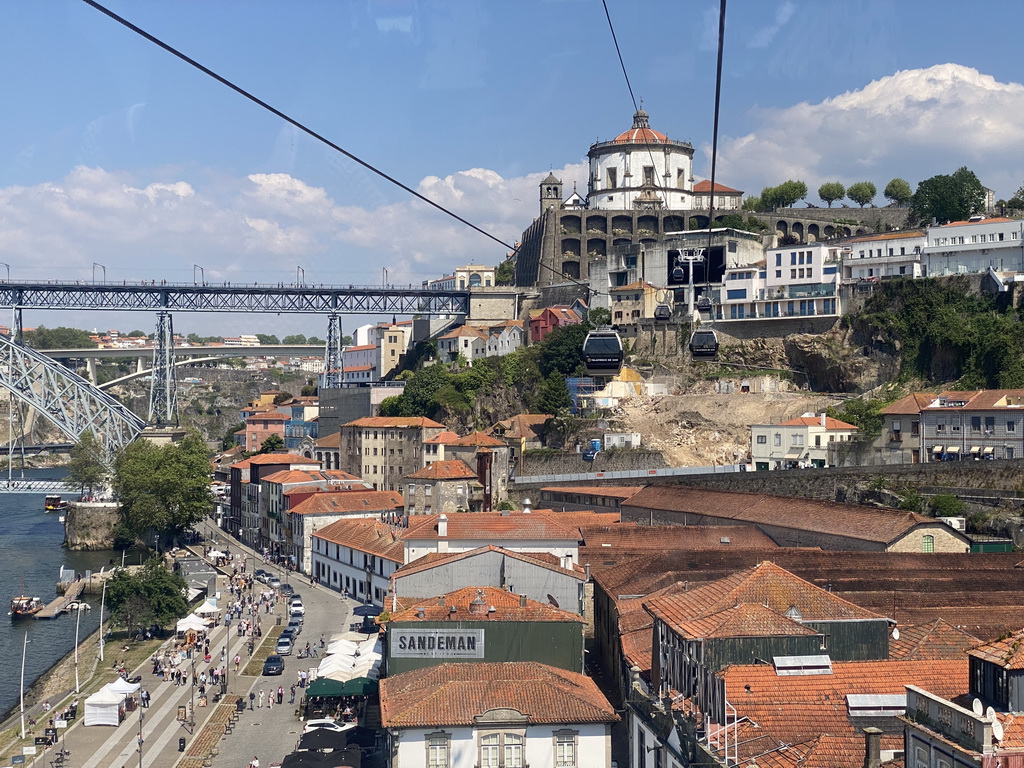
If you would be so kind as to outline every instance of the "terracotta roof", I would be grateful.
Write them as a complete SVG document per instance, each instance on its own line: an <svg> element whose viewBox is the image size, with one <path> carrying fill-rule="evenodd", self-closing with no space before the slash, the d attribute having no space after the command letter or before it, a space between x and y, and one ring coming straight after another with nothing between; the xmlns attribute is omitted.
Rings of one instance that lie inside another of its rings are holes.
<svg viewBox="0 0 1024 768"><path fill-rule="evenodd" d="M934 393L919 392L915 392L900 399L882 409L880 413L886 415L919 415L920 411L934 401L936 397Z"/></svg>
<svg viewBox="0 0 1024 768"><path fill-rule="evenodd" d="M844 244L850 243L867 242L920 237L925 236L925 229L906 229L885 233L881 233L845 239Z"/></svg>
<svg viewBox="0 0 1024 768"><path fill-rule="evenodd" d="M452 441L448 441L450 445L459 446L488 447L506 447L506 443L483 432L476 431Z"/></svg>
<svg viewBox="0 0 1024 768"><path fill-rule="evenodd" d="M587 560L582 555L586 551L591 558L600 558L600 547L664 550L668 545L683 549L729 548L777 549L778 545L769 537L754 526L681 526L617 525L601 528L589 528L584 531L584 545L581 549L581 560Z"/></svg>
<svg viewBox="0 0 1024 768"><path fill-rule="evenodd" d="M552 416L548 414L519 414L508 419L499 421L487 431L493 435L496 427L502 427L505 431L504 437L515 438L534 436L538 436L544 425Z"/></svg>
<svg viewBox="0 0 1024 768"><path fill-rule="evenodd" d="M342 492L324 492L315 494L291 508L290 513L300 515L370 513L399 510L405 506L402 495L395 491L369 491L353 490Z"/></svg>
<svg viewBox="0 0 1024 768"><path fill-rule="evenodd" d="M1004 669L1024 669L1024 630L1020 630L1007 637L977 647L967 652L969 656L993 663Z"/></svg>
<svg viewBox="0 0 1024 768"><path fill-rule="evenodd" d="M443 428L444 425L425 417L364 417L347 423L342 426L365 428Z"/></svg>
<svg viewBox="0 0 1024 768"><path fill-rule="evenodd" d="M944 698L950 698L968 690L968 662L963 660L879 661L832 662L832 674L804 675L778 675L773 665L739 665L728 667L719 674L724 678L729 702L736 707L738 717L747 717L771 735L787 743L795 743L827 733L838 736L861 735L860 729L868 724L875 725L890 734L903 734L902 724L895 718L850 717L845 696L852 694L903 695L907 684L917 685Z"/></svg>
<svg viewBox="0 0 1024 768"><path fill-rule="evenodd" d="M515 512L489 512L459 513L448 516L446 540L521 540L526 539L579 541L580 534L578 529L557 520L558 515L546 510L538 510L531 513ZM435 540L439 538L437 530L439 514L412 516L403 537L406 540Z"/></svg>
<svg viewBox="0 0 1024 768"><path fill-rule="evenodd" d="M281 470L270 475L262 477L260 481L284 484L325 482L334 481L357 481L361 480L354 475L340 470Z"/></svg>
<svg viewBox="0 0 1024 768"><path fill-rule="evenodd" d="M476 473L461 459L430 462L426 467L404 476L407 479L442 480L476 479Z"/></svg>
<svg viewBox="0 0 1024 768"><path fill-rule="evenodd" d="M585 571L581 566L575 565L569 570L561 567L559 558L548 553L526 553L509 550L495 545L486 545L468 551L453 553L429 553L399 568L395 573L396 578L417 573L451 563L463 561L486 552L500 552L506 557L526 562L579 579L585 580Z"/></svg>
<svg viewBox="0 0 1024 768"><path fill-rule="evenodd" d="M620 292L642 290L650 289L655 291L659 288L646 281L641 280L622 286L616 286L608 289L609 292Z"/></svg>
<svg viewBox="0 0 1024 768"><path fill-rule="evenodd" d="M360 372L367 371L375 369L375 366L367 364L368 365L354 365L356 366L348 365L344 366L344 372L348 373L351 372Z"/></svg>
<svg viewBox="0 0 1024 768"><path fill-rule="evenodd" d="M934 412L953 411L988 410L1004 410L1011 407L1015 410L1019 410L1019 406L1024 402L1024 389L994 389L977 391L949 391L941 393L934 398L925 408ZM955 402L965 402L963 406L949 405L939 405L939 399ZM1013 406L1009 405L1008 400L1014 401Z"/></svg>
<svg viewBox="0 0 1024 768"><path fill-rule="evenodd" d="M980 221L958 221L932 227L929 229L939 229L947 227L962 226L971 224L1008 223L1019 223L1021 219L1017 219L1005 217L992 217L990 218L985 218Z"/></svg>
<svg viewBox="0 0 1024 768"><path fill-rule="evenodd" d="M571 510L569 511L551 511L550 513L562 524L576 528L582 532L594 528L606 530L610 528L620 526L634 528L637 524L630 522L621 524L621 515L618 511L608 512L598 512L590 510Z"/></svg>
<svg viewBox="0 0 1024 768"><path fill-rule="evenodd" d="M693 192L698 193L703 193L710 192L712 188L710 180L703 180L693 185ZM717 192L732 193L740 194L743 192L718 183L714 184L714 190Z"/></svg>
<svg viewBox="0 0 1024 768"><path fill-rule="evenodd" d="M920 524L935 525L937 520L911 512L817 500L759 494L707 490L677 486L648 486L623 504L623 509L656 509L694 514L698 523L700 515L729 519L737 522L795 528L806 531L888 544Z"/></svg>
<svg viewBox="0 0 1024 768"><path fill-rule="evenodd" d="M862 608L798 577L771 562L763 562L754 567L680 594L655 599L645 603L648 611L671 626L676 626L690 619L705 617L722 611L741 603L758 603L783 616L795 606L804 621L851 619L869 620L885 618Z"/></svg>
<svg viewBox="0 0 1024 768"><path fill-rule="evenodd" d="M818 632L760 604L748 603L742 603L705 617L681 622L674 627L682 636L695 639L748 637L765 637L817 635Z"/></svg>
<svg viewBox="0 0 1024 768"><path fill-rule="evenodd" d="M889 646L889 658L906 660L927 659L962 659L968 650L983 643L980 639L961 629L952 625L941 619L923 624L899 627L899 637L890 639Z"/></svg>
<svg viewBox="0 0 1024 768"><path fill-rule="evenodd" d="M796 426L800 425L807 426L820 426L821 422L820 416L801 416L781 423L780 426ZM825 417L825 430L858 430L857 426L829 417Z"/></svg>
<svg viewBox="0 0 1024 768"><path fill-rule="evenodd" d="M283 491L283 496L293 497L315 493L337 493L355 491L370 491L374 490L371 484L358 478L348 480L332 481L326 484L317 484L313 483L298 485Z"/></svg>
<svg viewBox="0 0 1024 768"><path fill-rule="evenodd" d="M467 587L439 596L408 603L399 601L399 609L390 615L387 622L442 621L472 622L477 621L530 621L586 623L583 617L555 606L524 598L501 588L487 586L483 587ZM476 614L471 611L471 603L479 598L484 604L483 613Z"/></svg>
<svg viewBox="0 0 1024 768"><path fill-rule="evenodd" d="M453 339L464 337L473 337L482 340L487 340L488 336L487 332L481 330L472 326L463 325L449 331L438 338L438 340Z"/></svg>
<svg viewBox="0 0 1024 768"><path fill-rule="evenodd" d="M316 441L315 446L318 448L340 448L341 440L341 433L339 431L320 438Z"/></svg>
<svg viewBox="0 0 1024 768"><path fill-rule="evenodd" d="M273 412L258 412L246 418L246 422L255 420L270 421L286 421L290 420L290 416L275 411Z"/></svg>
<svg viewBox="0 0 1024 768"><path fill-rule="evenodd" d="M459 438L458 434L449 430L445 430L431 437L424 440L422 444L446 444L454 441Z"/></svg>
<svg viewBox="0 0 1024 768"><path fill-rule="evenodd" d="M270 453L266 454L257 454L249 458L250 465L298 464L303 464L307 465L312 464L319 466L321 464L317 460L295 454L285 453Z"/></svg>
<svg viewBox="0 0 1024 768"><path fill-rule="evenodd" d="M404 561L404 546L398 537L394 528L371 518L350 518L337 521L313 533L313 537L380 557L399 564ZM347 494L336 494L342 496Z"/></svg>
<svg viewBox="0 0 1024 768"><path fill-rule="evenodd" d="M523 713L531 724L611 723L620 720L613 708L591 679L584 675L534 662L503 662L499 663L461 663L436 665L388 677L380 681L381 720L383 728L415 728L449 726L474 726L477 717L492 709L509 708Z"/></svg>
<svg viewBox="0 0 1024 768"><path fill-rule="evenodd" d="M366 344L368 345L363 345L346 347L344 350L345 353L352 352L361 351L365 351L373 349L377 349L375 344Z"/></svg>
<svg viewBox="0 0 1024 768"><path fill-rule="evenodd" d="M595 497L605 496L609 498L628 499L641 490L642 486L550 486L541 488L542 492L577 494Z"/></svg>

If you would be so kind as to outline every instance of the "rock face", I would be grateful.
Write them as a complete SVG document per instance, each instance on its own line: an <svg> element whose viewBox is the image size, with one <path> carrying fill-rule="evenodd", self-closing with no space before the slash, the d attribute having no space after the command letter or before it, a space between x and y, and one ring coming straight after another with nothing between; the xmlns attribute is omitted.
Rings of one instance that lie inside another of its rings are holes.
<svg viewBox="0 0 1024 768"><path fill-rule="evenodd" d="M64 547L73 550L103 550L113 548L115 530L118 522L118 505L114 503L83 503L71 503L66 511Z"/></svg>
<svg viewBox="0 0 1024 768"><path fill-rule="evenodd" d="M786 355L792 368L806 372L811 389L816 391L837 392L863 392L895 379L899 371L899 358L895 351L868 335L866 330L837 327L822 335L798 334L787 336L783 342Z"/></svg>

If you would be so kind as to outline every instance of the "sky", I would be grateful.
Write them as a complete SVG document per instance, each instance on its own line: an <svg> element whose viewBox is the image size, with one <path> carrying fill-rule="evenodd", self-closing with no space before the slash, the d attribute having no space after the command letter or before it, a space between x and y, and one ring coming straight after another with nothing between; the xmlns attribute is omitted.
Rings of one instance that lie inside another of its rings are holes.
<svg viewBox="0 0 1024 768"><path fill-rule="evenodd" d="M623 75L601 0L240 0L108 1L107 7L376 168L487 231L493 239L471 230L236 93L80 0L7 0L0 9L0 258L14 280L79 279L350 284L418 284L467 263L497 264L537 214L539 182L550 172L586 193L586 150L630 127L636 98L650 114L651 127L694 145L696 175L710 175L718 0L606 0L633 95ZM792 177L805 181L813 193L823 181L873 181L880 191L893 176L917 182L967 165L1002 199L1024 184L1024 80L1018 54L1024 11L1022 0L989 0L979 14L961 0L733 0L728 5L720 125L718 181L752 194ZM177 315L176 331L229 335L245 332L326 334L325 318ZM32 311L25 324L151 330L152 316Z"/></svg>

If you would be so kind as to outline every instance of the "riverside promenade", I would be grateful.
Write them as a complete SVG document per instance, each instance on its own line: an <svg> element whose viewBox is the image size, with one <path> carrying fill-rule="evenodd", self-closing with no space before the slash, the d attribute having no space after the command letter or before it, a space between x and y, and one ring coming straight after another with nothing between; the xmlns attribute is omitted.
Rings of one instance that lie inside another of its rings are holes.
<svg viewBox="0 0 1024 768"><path fill-rule="evenodd" d="M194 697L197 705L200 697L191 684L179 686L155 677L148 659L129 672L129 677L141 676L141 689L150 693L150 707L128 712L119 726L84 726L84 702L88 694L82 690L77 719L66 729L58 730L59 743L24 759L26 767L49 768L61 748L71 753L63 761L63 768L213 768L245 766L256 755L263 766L273 766L295 747L303 726L295 713L303 691L297 690L294 704L289 704L289 690L300 669L316 668L319 659L300 660L288 655L282 676L262 677L257 664L246 670L249 637L238 637L234 624L225 628L223 618L210 632L211 663L197 659L196 672L221 664L222 652L228 672L227 693L220 703L213 702L214 687L207 688L208 707L194 707L194 727L187 716ZM354 602L331 590L309 584L307 577L292 573L289 578L307 605L306 623L298 645L317 644L322 632L328 637L347 628ZM249 572L256 566L285 576L283 568L263 564L260 556L205 522L199 530L215 544L226 541L232 552L247 556ZM276 636L277 617L287 622L285 606L279 603L274 614L260 614L264 636L257 641L254 657L260 657L260 648ZM249 710L249 691L275 690L279 684L285 689L284 704ZM222 569L217 585L223 596L219 604L226 605L229 569ZM114 670L107 669L99 683L90 687L90 692L117 679ZM235 712L235 702L241 697L247 704L244 712ZM236 654L243 660L237 675L232 660ZM179 751L179 740L184 739L185 752ZM108 642L108 657L116 653ZM38 734L45 723L40 721L35 729ZM178 719L184 707L185 721ZM164 645L173 646L173 638Z"/></svg>

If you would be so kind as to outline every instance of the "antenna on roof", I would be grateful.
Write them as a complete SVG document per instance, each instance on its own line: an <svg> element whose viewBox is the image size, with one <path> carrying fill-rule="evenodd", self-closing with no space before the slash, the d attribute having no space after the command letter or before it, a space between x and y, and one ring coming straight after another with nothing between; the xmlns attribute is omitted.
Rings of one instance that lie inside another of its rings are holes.
<svg viewBox="0 0 1024 768"><path fill-rule="evenodd" d="M972 702L972 710L975 715L981 716L983 713L983 707L982 703L979 698L974 698Z"/></svg>

